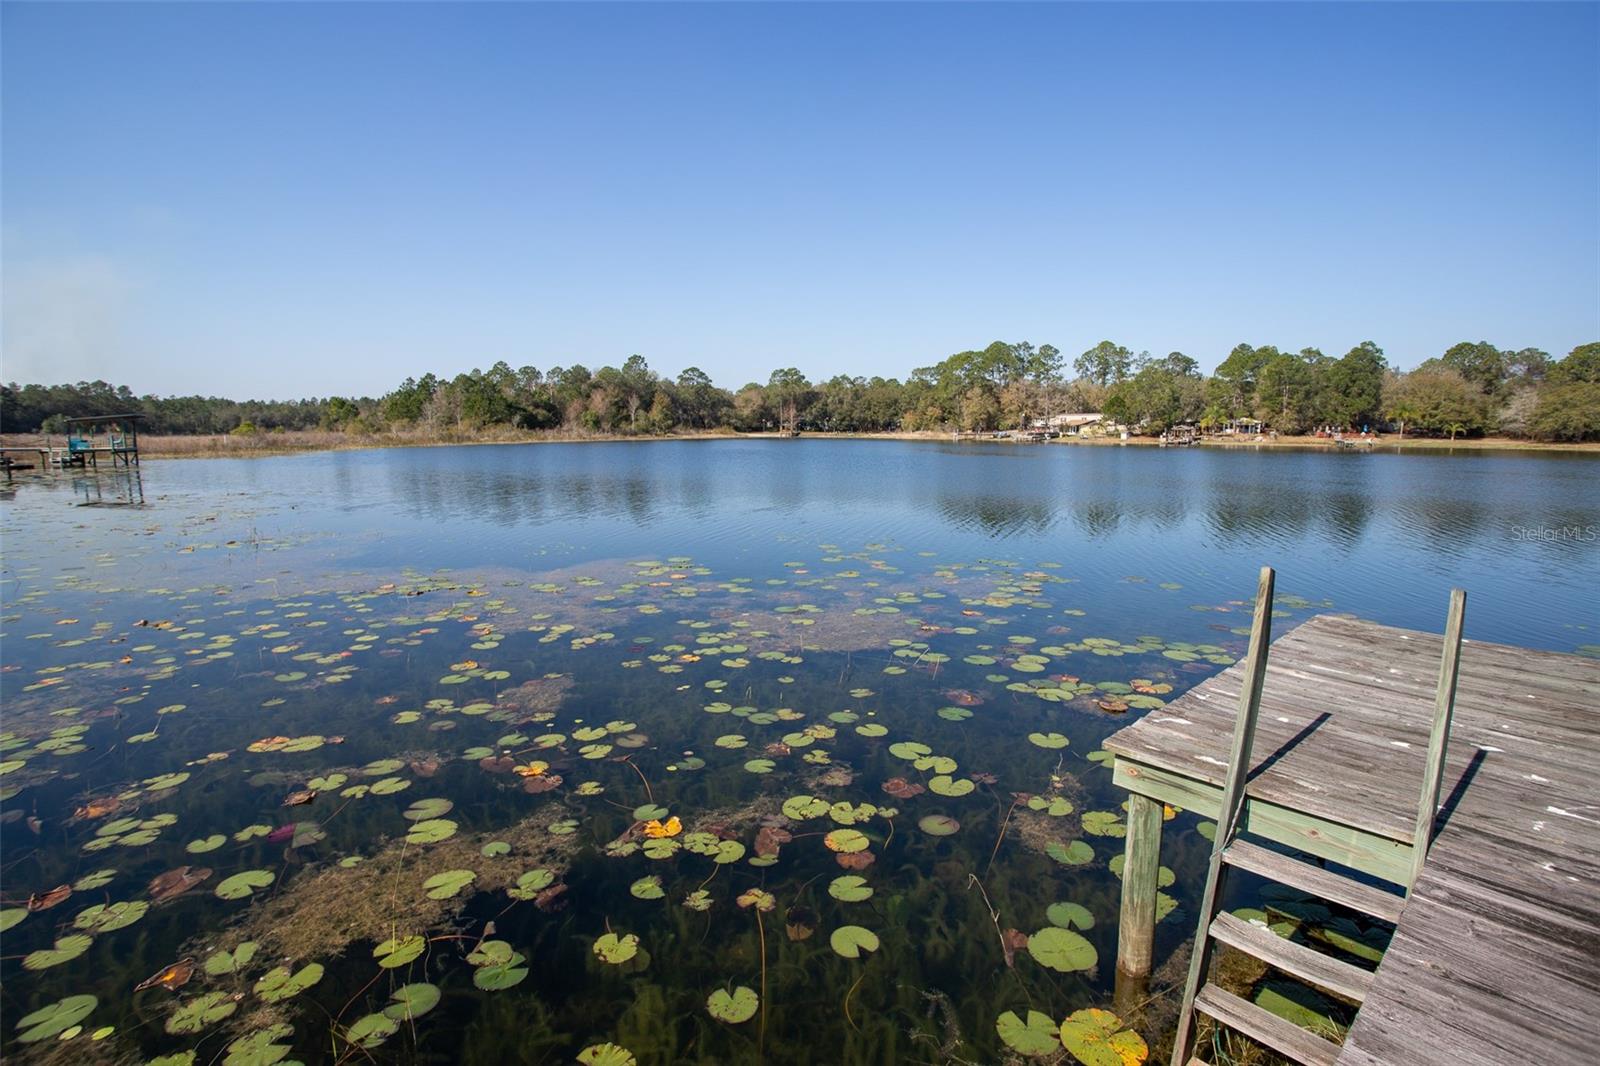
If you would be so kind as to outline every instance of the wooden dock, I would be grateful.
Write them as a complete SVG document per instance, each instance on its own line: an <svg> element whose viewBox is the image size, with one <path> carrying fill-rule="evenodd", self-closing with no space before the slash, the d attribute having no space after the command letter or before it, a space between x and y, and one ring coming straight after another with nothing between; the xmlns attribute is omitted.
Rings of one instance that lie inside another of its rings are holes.
<svg viewBox="0 0 1600 1066"><path fill-rule="evenodd" d="M1335 1061L1344 1066L1387 1064L1478 1066L1589 1064L1600 1059L1600 862L1600 660L1468 641L1464 645L1435 839L1411 892L1360 901L1397 914L1396 931ZM1319 616L1293 630L1270 647L1242 823L1246 833L1400 885L1408 883L1441 651L1442 637L1336 616ZM1131 792L1119 964L1124 973L1149 973L1161 802L1215 817L1219 807L1244 673L1242 662L1113 736L1104 745L1115 754L1115 781Z"/></svg>

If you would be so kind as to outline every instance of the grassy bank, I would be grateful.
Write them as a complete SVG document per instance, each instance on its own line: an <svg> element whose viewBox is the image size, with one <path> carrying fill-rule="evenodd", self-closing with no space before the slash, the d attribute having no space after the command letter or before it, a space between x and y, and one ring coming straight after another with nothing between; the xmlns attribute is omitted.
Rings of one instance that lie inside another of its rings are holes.
<svg viewBox="0 0 1600 1066"><path fill-rule="evenodd" d="M775 433L708 432L642 436L556 431L526 431L503 427L485 430L440 432L420 430L368 433L315 430L239 435L153 435L140 437L141 455L150 458L202 458L267 456L319 451L477 444L520 444L624 441L782 438ZM1390 436L1376 439L1369 449L1382 451L1501 450L1600 453L1600 443L1563 444L1494 437L1455 440ZM1330 439L1305 436L1282 436L1275 439L1207 438L1202 446L1232 448L1318 448L1332 451L1339 446ZM952 434L934 431L876 433L804 433L805 438L951 442ZM1111 437L1068 438L1052 443L1091 446L1156 445L1157 438L1135 436L1126 441ZM61 436L3 435L0 442L9 447L65 446Z"/></svg>

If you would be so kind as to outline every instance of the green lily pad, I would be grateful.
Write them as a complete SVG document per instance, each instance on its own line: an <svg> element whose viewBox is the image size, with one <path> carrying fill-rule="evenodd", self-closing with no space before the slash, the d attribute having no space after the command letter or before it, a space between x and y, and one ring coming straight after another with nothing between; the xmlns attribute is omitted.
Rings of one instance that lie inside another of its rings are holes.
<svg viewBox="0 0 1600 1066"><path fill-rule="evenodd" d="M636 880L630 887L630 894L637 899L646 900L654 900L663 898L665 894L662 884L662 878L658 875L651 875Z"/></svg>
<svg viewBox="0 0 1600 1066"><path fill-rule="evenodd" d="M324 968L321 964L313 962L292 973L287 966L278 966L264 974L254 985L254 992L266 1002L278 1002L298 994L320 981L324 973Z"/></svg>
<svg viewBox="0 0 1600 1066"><path fill-rule="evenodd" d="M293 1027L286 1023L276 1023L265 1028L254 1031L231 1041L226 1047L223 1066L270 1066L283 1060L291 1050L289 1046L278 1042L293 1035Z"/></svg>
<svg viewBox="0 0 1600 1066"><path fill-rule="evenodd" d="M165 1025L167 1032L176 1035L193 1034L198 1033L230 1016L237 1010L238 1004L228 993L219 990L205 993L180 1005L169 1017Z"/></svg>
<svg viewBox="0 0 1600 1066"><path fill-rule="evenodd" d="M1047 855L1062 865L1084 865L1094 860L1093 847L1083 840L1076 840L1066 844L1052 842L1046 848Z"/></svg>
<svg viewBox="0 0 1600 1066"><path fill-rule="evenodd" d="M90 995L72 995L25 1015L16 1022L19 1043L32 1043L54 1037L78 1024L94 1010L98 1003L97 997Z"/></svg>
<svg viewBox="0 0 1600 1066"><path fill-rule="evenodd" d="M256 954L258 946L253 940L239 943L232 951L217 951L208 956L204 964L204 972L211 976L219 976L242 970Z"/></svg>
<svg viewBox="0 0 1600 1066"><path fill-rule="evenodd" d="M1110 811L1089 811L1081 816L1083 830L1091 835L1120 838L1126 836L1126 827L1122 818L1118 813Z"/></svg>
<svg viewBox="0 0 1600 1066"><path fill-rule="evenodd" d="M101 869L85 875L73 883L73 890L78 891L87 891L104 887L114 879L117 873L116 869ZM5 927L0 926L0 931Z"/></svg>
<svg viewBox="0 0 1600 1066"><path fill-rule="evenodd" d="M395 1019L380 1013L364 1015L345 1031L345 1039L352 1045L366 1049L374 1048L380 1045L390 1036L399 1030L399 1022Z"/></svg>
<svg viewBox="0 0 1600 1066"><path fill-rule="evenodd" d="M226 835L218 833L191 841L186 846L186 851L192 854L199 854L209 852L221 847L228 839Z"/></svg>
<svg viewBox="0 0 1600 1066"><path fill-rule="evenodd" d="M946 815L938 814L929 814L919 820L918 825L922 831L933 836L947 836L952 835L960 830L960 823L955 819Z"/></svg>
<svg viewBox="0 0 1600 1066"><path fill-rule="evenodd" d="M830 936L830 944L833 950L842 957L854 959L865 953L875 952L880 946L880 940L874 932L856 925L845 925L834 930Z"/></svg>
<svg viewBox="0 0 1600 1066"><path fill-rule="evenodd" d="M731 993L724 989L717 989L708 996L706 1003L707 1009L713 1018L732 1024L737 1024L747 1021L755 1015L759 1006L759 999L755 991L745 986L737 986Z"/></svg>
<svg viewBox="0 0 1600 1066"><path fill-rule="evenodd" d="M865 850L869 845L870 841L863 833L858 830L846 828L831 830L824 838L825 846L833 851L843 853L853 853Z"/></svg>
<svg viewBox="0 0 1600 1066"><path fill-rule="evenodd" d="M39 970L55 966L75 959L83 954L91 945L93 939L87 934L70 934L58 938L52 948L35 950L24 957L22 964L27 970Z"/></svg>
<svg viewBox="0 0 1600 1066"><path fill-rule="evenodd" d="M627 934L620 936L614 933L607 933L597 939L592 949L595 955L604 962L615 965L624 963L635 957L639 949L639 937L635 934Z"/></svg>
<svg viewBox="0 0 1600 1066"><path fill-rule="evenodd" d="M782 805L782 811L785 816L797 821L820 817L830 811L830 804L825 800L808 795L799 795L788 798Z"/></svg>
<svg viewBox="0 0 1600 1066"><path fill-rule="evenodd" d="M401 815L406 819L413 822L418 822L441 818L452 810L454 806L452 800L436 797L432 797L414 801Z"/></svg>
<svg viewBox="0 0 1600 1066"><path fill-rule="evenodd" d="M426 939L420 935L409 935L389 939L377 945L372 954L382 968L395 968L408 964L420 956L426 947Z"/></svg>
<svg viewBox="0 0 1600 1066"><path fill-rule="evenodd" d="M1098 962L1098 955L1092 944L1078 933L1051 925L1031 935L1028 940L1028 950L1035 960L1052 969L1062 972L1072 972L1090 969Z"/></svg>
<svg viewBox="0 0 1600 1066"><path fill-rule="evenodd" d="M1046 913L1047 920L1053 925L1063 928L1085 930L1094 927L1094 918L1091 912L1083 905L1073 902L1059 902L1048 906Z"/></svg>
<svg viewBox="0 0 1600 1066"><path fill-rule="evenodd" d="M941 774L928 779L928 789L936 794L951 797L960 797L973 792L976 786L974 782L968 778L955 779L948 775Z"/></svg>
<svg viewBox="0 0 1600 1066"><path fill-rule="evenodd" d="M432 1009L440 1002L442 994L438 986L428 983L415 983L402 986L390 994L394 1002L384 1008L383 1013L394 1020L403 1022L419 1017Z"/></svg>
<svg viewBox="0 0 1600 1066"><path fill-rule="evenodd" d="M507 890L507 894L512 898L520 900L532 900L543 890L555 882L555 875L547 869L539 868L521 874L514 887Z"/></svg>
<svg viewBox="0 0 1600 1066"><path fill-rule="evenodd" d="M142 918L149 909L149 903L143 900L91 905L74 918L75 927L94 933L110 932L133 924Z"/></svg>
<svg viewBox="0 0 1600 1066"><path fill-rule="evenodd" d="M1035 1010L1028 1010L1026 1022L1011 1010L1000 1015L996 1023L997 1033L1006 1045L1025 1057L1040 1058L1058 1054L1060 1046L1057 1026L1050 1016Z"/></svg>
<svg viewBox="0 0 1600 1066"><path fill-rule="evenodd" d="M637 1059L628 1049L612 1043L602 1043L586 1047L577 1055L577 1061L584 1066L637 1066Z"/></svg>
<svg viewBox="0 0 1600 1066"><path fill-rule="evenodd" d="M1042 748L1053 750L1067 747L1070 739L1059 733L1051 732L1047 733L1033 732L1028 735L1028 741Z"/></svg>
<svg viewBox="0 0 1600 1066"><path fill-rule="evenodd" d="M830 896L843 902L859 902L870 898L874 891L863 876L856 875L846 875L835 878L830 884L828 890Z"/></svg>
<svg viewBox="0 0 1600 1066"><path fill-rule="evenodd" d="M477 875L473 870L453 869L430 876L422 884L428 898L439 900L451 898L459 894L462 890L475 881Z"/></svg>
<svg viewBox="0 0 1600 1066"><path fill-rule="evenodd" d="M235 874L222 881L214 890L216 897L226 900L234 900L246 898L259 889L271 886L275 880L275 875L272 871L263 869L254 869Z"/></svg>
<svg viewBox="0 0 1600 1066"><path fill-rule="evenodd" d="M458 825L455 821L441 818L434 818L414 822L404 838L408 844L425 844L441 842L455 835Z"/></svg>

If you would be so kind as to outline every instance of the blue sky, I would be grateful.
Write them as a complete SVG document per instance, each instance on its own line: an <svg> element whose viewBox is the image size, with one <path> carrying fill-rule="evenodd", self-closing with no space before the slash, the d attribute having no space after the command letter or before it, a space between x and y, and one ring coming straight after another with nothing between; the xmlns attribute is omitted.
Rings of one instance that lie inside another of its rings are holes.
<svg viewBox="0 0 1600 1066"><path fill-rule="evenodd" d="M490 365L615 364L636 351L666 374L696 364L730 387L791 364L819 377L839 372L896 375L997 338L1054 344L1072 356L1103 338L1159 353L1179 348L1212 368L1238 341L1339 352L1370 338L1408 367L1462 339L1564 352L1600 336L1600 10L1596 4L1108 5L115 5L7 3L3 9L3 378L7 381L107 379L145 391L264 397L383 392L408 375Z"/></svg>

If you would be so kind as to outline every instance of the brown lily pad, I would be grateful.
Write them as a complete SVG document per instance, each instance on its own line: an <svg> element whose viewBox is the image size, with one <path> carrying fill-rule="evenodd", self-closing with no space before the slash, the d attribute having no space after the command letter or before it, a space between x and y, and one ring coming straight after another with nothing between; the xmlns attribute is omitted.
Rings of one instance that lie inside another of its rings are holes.
<svg viewBox="0 0 1600 1066"><path fill-rule="evenodd" d="M158 875L147 885L152 902L159 903L178 897L207 880L213 873L212 868L183 866Z"/></svg>
<svg viewBox="0 0 1600 1066"><path fill-rule="evenodd" d="M926 788L919 783L910 782L900 777L894 777L884 782L881 787L883 791L889 795L898 799L907 799L912 798L924 792Z"/></svg>
<svg viewBox="0 0 1600 1066"><path fill-rule="evenodd" d="M160 987L175 990L188 982L195 971L195 960L190 956L167 966L135 986L135 992L155 987Z"/></svg>

